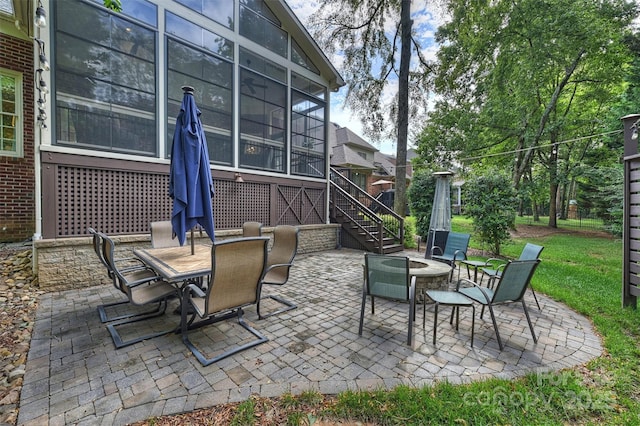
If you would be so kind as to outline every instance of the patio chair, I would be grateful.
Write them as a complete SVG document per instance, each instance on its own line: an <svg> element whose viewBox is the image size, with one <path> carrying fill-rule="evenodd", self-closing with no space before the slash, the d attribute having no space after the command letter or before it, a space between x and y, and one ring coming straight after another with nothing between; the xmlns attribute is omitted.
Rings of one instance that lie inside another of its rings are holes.
<svg viewBox="0 0 640 426"><path fill-rule="evenodd" d="M132 257L127 258L114 259L115 264L125 264L128 266L120 266L119 269L123 274L129 275L135 273L138 279L145 277L155 276L155 273L147 268L139 259ZM92 228L88 228L88 232L92 235L92 241L94 250L98 258L106 269L109 278L117 289L120 290L114 279L115 275L113 270L105 258L103 251L103 241L102 234ZM155 310L139 313L132 313L109 317L106 309L120 305L129 304L129 299L121 301L100 305L97 309L102 323L140 316L144 316L158 312Z"/></svg>
<svg viewBox="0 0 640 426"><path fill-rule="evenodd" d="M243 237L254 237L261 236L262 234L262 223L254 221L249 221L251 222L244 222L242 227L243 231Z"/></svg>
<svg viewBox="0 0 640 426"><path fill-rule="evenodd" d="M176 287L157 276L154 271L149 268L131 270L127 272L120 271L114 260L115 244L113 240L107 236L100 233L103 243L103 254L113 273L113 282L117 289L127 296L127 302L135 306L143 306L153 304L158 304L155 310L108 323L107 328L117 349L134 344L141 341L160 336L175 331L175 327L163 331L151 333L127 340L123 340L118 330L120 326L158 317L165 313L169 297L178 296L178 291Z"/></svg>
<svg viewBox="0 0 640 426"><path fill-rule="evenodd" d="M279 225L274 228L274 238L272 247L268 254L267 265L266 271L261 285L273 285L282 286L288 282L290 271L297 251L299 235L299 228L288 225ZM267 295L261 299L268 298L276 301L285 306L277 310L269 313L265 315L261 314L261 304L258 302L257 310L259 318L262 319L294 309L297 307L293 302L289 301L278 295Z"/></svg>
<svg viewBox="0 0 640 426"><path fill-rule="evenodd" d="M493 258L488 258L485 264L491 268L482 268L483 276L488 276L489 287L493 287L496 279L499 278L506 263L503 259ZM526 243L518 259L516 260L534 260L538 259L544 247L542 246L529 243ZM533 287L529 286L534 297L534 299L539 310L541 309Z"/></svg>
<svg viewBox="0 0 640 426"><path fill-rule="evenodd" d="M503 270L495 289L487 287L483 287L472 281L465 279L458 280L457 291L471 299L483 305L480 318L482 318L485 306L489 308L493 324L500 349L503 350L503 344L499 332L494 312L493 305L521 302L534 342L538 343L533 327L523 296L536 268L541 260L515 260L507 263ZM459 287L462 282L470 283L474 287Z"/></svg>
<svg viewBox="0 0 640 426"><path fill-rule="evenodd" d="M397 301L402 301L409 302L407 343L410 347L412 343L413 331L413 323L415 315L415 295L416 277L410 277L409 270L409 257L392 256L369 253L365 253L365 264L359 330L359 335L362 336L366 301L367 296L371 297L371 314L375 315L375 298L377 297Z"/></svg>
<svg viewBox="0 0 640 426"><path fill-rule="evenodd" d="M456 268L456 262L464 260L467 258L466 254L470 239L470 234L451 232L449 231L444 248L434 245L430 251L425 252L425 257L438 261L446 263L452 266L451 279L453 278L453 273ZM461 271L458 268L458 279Z"/></svg>
<svg viewBox="0 0 640 426"><path fill-rule="evenodd" d="M173 229L171 221L156 221L150 223L151 237L151 244L153 248L177 247L181 246L180 245L178 238L173 237Z"/></svg>
<svg viewBox="0 0 640 426"><path fill-rule="evenodd" d="M245 322L243 318L243 308L259 303L260 285L266 266L268 237L251 237L247 238L223 240L214 244L211 251L211 274L207 290L204 291L194 284L189 284L184 291L181 322L183 341L202 365L206 366L239 352L268 341L266 337ZM239 324L257 339L234 347L208 359L189 339L188 331L231 318L237 318ZM197 316L203 320L195 323Z"/></svg>

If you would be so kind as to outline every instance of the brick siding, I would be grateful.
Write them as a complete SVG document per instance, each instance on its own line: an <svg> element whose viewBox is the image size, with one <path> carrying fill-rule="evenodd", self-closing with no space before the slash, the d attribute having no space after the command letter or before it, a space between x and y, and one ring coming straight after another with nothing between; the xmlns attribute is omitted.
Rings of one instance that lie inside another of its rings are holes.
<svg viewBox="0 0 640 426"><path fill-rule="evenodd" d="M35 230L35 206L34 143L34 89L33 42L16 38L5 34L0 34L0 45L2 52L0 56L0 68L12 70L23 74L23 109L22 113L23 123L23 158L0 156L0 242L9 242L22 241L31 237Z"/></svg>

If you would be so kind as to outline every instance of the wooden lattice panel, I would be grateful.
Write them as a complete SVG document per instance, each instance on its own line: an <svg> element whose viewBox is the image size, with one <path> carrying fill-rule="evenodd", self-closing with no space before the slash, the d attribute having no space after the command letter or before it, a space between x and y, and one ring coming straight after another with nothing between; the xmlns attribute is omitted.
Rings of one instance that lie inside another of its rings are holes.
<svg viewBox="0 0 640 426"><path fill-rule="evenodd" d="M132 234L149 232L149 222L156 220L165 220L170 217L171 207L171 200L168 195L168 175L160 174L63 166L58 166L57 171L58 194L56 202L57 206L57 236L73 236L86 235L87 227L92 227L109 234Z"/></svg>
<svg viewBox="0 0 640 426"><path fill-rule="evenodd" d="M168 194L169 166L163 165L60 154L47 153L43 158L43 238L86 236L88 226L112 235L149 233L149 222L170 219L172 202ZM213 207L216 229L239 229L245 221L258 221L269 227L284 224L297 225L326 223L326 184L322 182L309 182L281 177L245 176L245 182L236 182L228 172L218 172L217 178L214 170L214 188Z"/></svg>
<svg viewBox="0 0 640 426"><path fill-rule="evenodd" d="M214 218L217 229L227 229L240 228L245 221L257 221L262 223L266 226L270 226L271 222L270 213L270 189L271 185L267 183L245 182L239 182L224 180L214 180L214 186L215 192L213 200Z"/></svg>

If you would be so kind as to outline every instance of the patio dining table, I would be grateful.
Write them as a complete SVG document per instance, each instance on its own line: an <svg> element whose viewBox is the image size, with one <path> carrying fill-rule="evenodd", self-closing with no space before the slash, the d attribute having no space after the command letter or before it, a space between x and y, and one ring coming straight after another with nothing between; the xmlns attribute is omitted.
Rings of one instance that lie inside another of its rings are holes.
<svg viewBox="0 0 640 426"><path fill-rule="evenodd" d="M194 254L191 254L191 246L189 246L143 249L135 249L132 253L167 281L181 288L185 282L209 275L211 272L211 245L194 245Z"/></svg>

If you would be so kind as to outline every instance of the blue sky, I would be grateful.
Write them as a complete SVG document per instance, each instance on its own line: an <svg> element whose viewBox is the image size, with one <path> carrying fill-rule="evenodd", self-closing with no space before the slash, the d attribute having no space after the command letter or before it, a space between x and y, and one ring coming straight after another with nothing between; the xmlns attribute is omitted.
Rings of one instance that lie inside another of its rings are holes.
<svg viewBox="0 0 640 426"><path fill-rule="evenodd" d="M412 5L412 18L414 22L413 30L418 35L423 49L422 54L429 59L434 59L437 48L434 43L433 38L434 31L442 20L442 14L426 9L426 1L420 0L413 0ZM338 93L331 93L331 104L330 109L331 121L350 129L359 135L363 134L361 125L359 121L350 110L343 108L343 101L346 94L346 88L342 88ZM307 25L308 17L319 8L320 1L314 0L285 0L303 24ZM383 153L395 155L396 151L395 141L388 140L377 143L369 141ZM397 90L397 80L392 80L385 96L392 97ZM329 58L334 62L334 66L339 69L339 58ZM390 28L390 35L394 32L395 28ZM413 141L410 137L409 148Z"/></svg>

